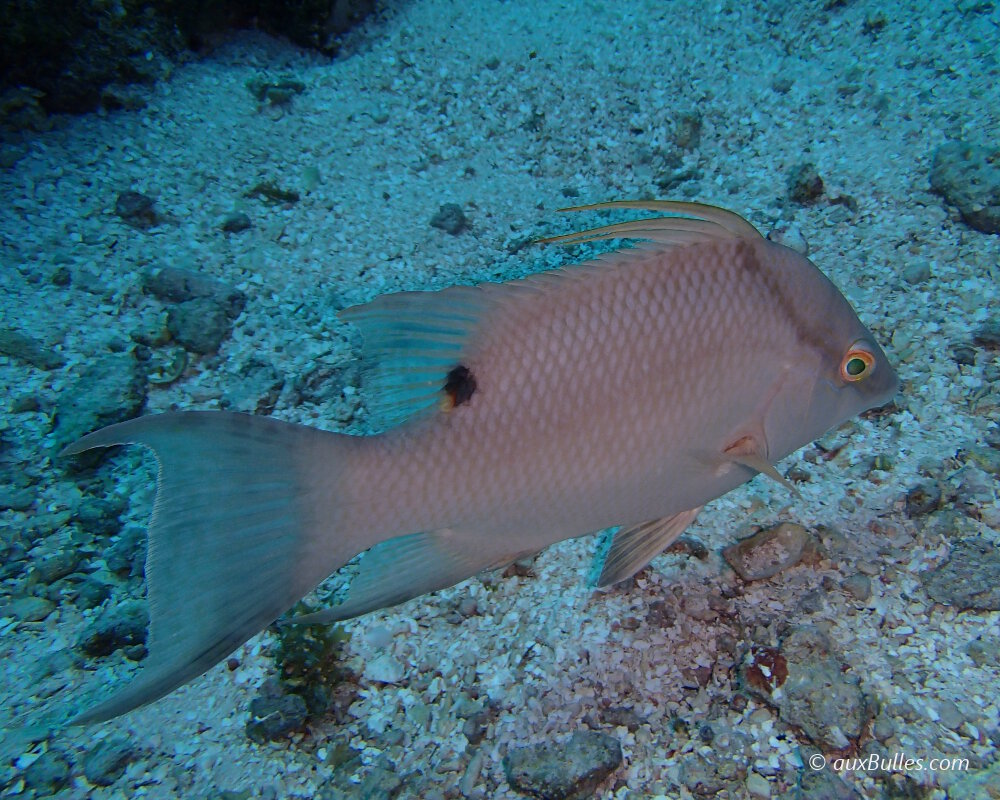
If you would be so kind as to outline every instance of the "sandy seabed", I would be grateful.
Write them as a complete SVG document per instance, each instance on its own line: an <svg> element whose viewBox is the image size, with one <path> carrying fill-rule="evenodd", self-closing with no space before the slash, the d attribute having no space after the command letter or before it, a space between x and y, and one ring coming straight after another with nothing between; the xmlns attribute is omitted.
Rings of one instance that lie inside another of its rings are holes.
<svg viewBox="0 0 1000 800"><path fill-rule="evenodd" d="M184 64L152 90L145 109L74 117L18 146L16 163L0 175L2 251L0 316L60 352L67 366L48 372L0 358L0 379L12 395L39 396L42 413L1 412L8 457L39 477L34 509L0 512L3 526L15 529L37 512L68 509L80 492L53 457L47 410L87 364L159 317L163 305L142 293L140 273L163 265L192 269L242 289L250 300L218 357L193 358L181 380L151 387L146 411L216 407L251 359L265 360L289 378L352 356L350 331L333 319L335 310L388 291L510 278L573 261L581 254L526 246L528 239L603 221L557 217L555 208L583 202L657 196L717 203L809 247L809 256L840 286L896 364L904 385L893 414L852 421L823 440L840 451L828 461L808 447L779 466L808 472L798 500L759 478L707 507L691 532L709 547L707 559L667 553L625 588L601 595L587 585L595 547L587 538L557 545L537 556L531 576L476 580L352 622L345 663L359 673L359 691L346 722L320 721L289 743L256 745L245 736L246 705L273 668L269 633L240 648L234 671L221 666L154 705L88 731L71 730L45 745L20 735L13 720L40 703L70 702L82 677L72 672L35 681L34 664L45 654L78 641L93 614L62 605L39 624L1 619L3 760L24 766L50 745L79 756L97 739L125 735L138 750L124 776L107 788L76 777L59 797L214 797L226 789L267 797L314 797L333 771L329 757L339 743L360 751L364 770L389 763L408 780L400 796L513 798L500 761L510 747L567 737L614 706L633 710L639 726L602 725L621 742L626 762L600 790L600 797L688 796L685 760L712 746L696 734L705 723L746 736L745 768L718 796L791 792L800 783L808 740L756 697L738 703L739 672L723 640L735 630L777 636L783 625L813 624L826 632L887 721L886 751L914 757L968 757L971 771L988 770L996 758L1000 667L971 661L965 646L978 637L998 649L1000 615L934 605L917 576L948 558L949 536L904 514L905 492L928 479L956 489L973 474L988 492L968 530L994 544L1000 537L996 479L963 459L996 423L998 386L983 382L989 351L960 366L952 355L998 303L998 237L970 230L927 186L935 148L956 137L995 145L1000 121L996 10L946 2L816 3L510 2L394 2L349 38L342 56L332 61L253 34L237 35L203 59ZM837 550L765 581L742 584L718 553L749 528L785 520L839 531ZM344 397L293 405L285 394L273 416L331 429L364 430L364 416L337 423ZM134 523L146 522L152 499L151 471L121 455L111 462ZM126 189L150 195L167 221L143 232L114 215L115 198ZM826 185L825 197L808 207L787 202L787 175L800 163L812 162ZM457 706L471 693L492 702L494 711L481 744L469 745ZM245 84L260 77L297 79L306 89L286 105L260 105ZM802 599L860 572L872 581L868 599L826 589L819 607L807 611ZM428 223L443 203L461 204L471 228L454 237ZM855 770L841 777L864 797L882 797L889 779ZM911 774L934 797L943 797L967 772ZM271 204L246 192L263 181L301 193L299 202ZM397 684L369 680L365 668L387 653L404 671ZM664 598L678 611L672 626L651 625L646 609ZM234 211L247 213L254 227L231 235L219 228ZM479 612L456 624L447 612L471 596ZM904 282L904 269L920 262L930 267L926 281ZM678 146L678 131L694 121L699 140ZM46 278L62 266L75 276L68 288ZM7 795L22 791L15 770Z"/></svg>

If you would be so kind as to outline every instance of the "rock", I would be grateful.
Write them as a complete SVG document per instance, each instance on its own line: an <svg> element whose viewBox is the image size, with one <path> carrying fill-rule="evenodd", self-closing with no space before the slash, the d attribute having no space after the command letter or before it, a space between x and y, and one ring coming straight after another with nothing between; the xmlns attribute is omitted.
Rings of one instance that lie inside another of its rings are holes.
<svg viewBox="0 0 1000 800"><path fill-rule="evenodd" d="M490 708L484 708L468 716L463 723L462 731L471 745L477 745L485 738L488 731L488 727L494 716Z"/></svg>
<svg viewBox="0 0 1000 800"><path fill-rule="evenodd" d="M288 398L291 404L297 406L304 403L320 404L340 401L344 399L345 389L350 388L351 397L356 405L359 401L357 390L361 382L360 366L358 361L350 361L335 365L320 363L314 365L307 371L295 377Z"/></svg>
<svg viewBox="0 0 1000 800"><path fill-rule="evenodd" d="M956 206L965 222L974 229L987 233L1000 234L1000 160L995 146L988 147L962 141L951 141L939 147L935 154L930 176L931 189L942 196L946 201Z"/></svg>
<svg viewBox="0 0 1000 800"><path fill-rule="evenodd" d="M750 581L769 578L799 562L810 539L809 535L802 526L792 523L782 523L771 528L763 530L724 549L722 553L724 558L743 580Z"/></svg>
<svg viewBox="0 0 1000 800"><path fill-rule="evenodd" d="M861 795L834 772L827 768L816 770L807 767L801 774L798 785L792 795L792 800L861 800Z"/></svg>
<svg viewBox="0 0 1000 800"><path fill-rule="evenodd" d="M120 518L126 507L125 501L120 497L113 494L106 497L92 496L84 499L73 513L73 519L81 529L94 536L109 537L119 532L122 524Z"/></svg>
<svg viewBox="0 0 1000 800"><path fill-rule="evenodd" d="M872 733L876 740L883 743L890 738L895 735L896 731L892 716L886 713L881 713L875 720L872 727Z"/></svg>
<svg viewBox="0 0 1000 800"><path fill-rule="evenodd" d="M799 728L823 751L845 751L855 745L873 715L873 703L860 687L860 680L834 651L830 639L818 629L809 625L794 629L783 638L779 648L754 646L751 650L741 670L744 685L753 693L775 708L784 721Z"/></svg>
<svg viewBox="0 0 1000 800"><path fill-rule="evenodd" d="M149 84L165 73L169 65L166 58L184 51L185 41L176 23L189 15L158 13L150 6L137 7L124 3L112 11L100 4L78 3L67 6L53 0L37 0L37 2L5 4L3 29L0 33L0 49L5 54L2 87L31 87L31 91L38 91L40 103L48 112L77 113L94 110L100 105L103 86L126 80Z"/></svg>
<svg viewBox="0 0 1000 800"><path fill-rule="evenodd" d="M508 783L516 790L544 800L575 800L591 796L599 785L607 779L622 763L623 757L620 743L613 737L594 731L577 731L566 741L559 743L545 743L513 749L503 758L503 767Z"/></svg>
<svg viewBox="0 0 1000 800"><path fill-rule="evenodd" d="M68 388L60 393L56 404L54 429L57 451L85 434L114 423L137 417L141 412L146 400L146 383L144 368L131 354L123 353L108 355L95 359ZM96 451L97 456L82 454L76 457L77 462L93 464L100 460L103 449Z"/></svg>
<svg viewBox="0 0 1000 800"><path fill-rule="evenodd" d="M523 558L517 559L506 567L501 576L505 578L516 577L534 577L535 575L533 568L535 556L533 555Z"/></svg>
<svg viewBox="0 0 1000 800"><path fill-rule="evenodd" d="M178 304L168 310L167 327L173 338L188 350L199 354L206 355L217 353L222 343L231 334L232 322L224 307L211 298L197 298Z"/></svg>
<svg viewBox="0 0 1000 800"><path fill-rule="evenodd" d="M770 783L762 776L755 772L751 772L747 777L745 784L748 793L750 797L761 798L769 798L771 795Z"/></svg>
<svg viewBox="0 0 1000 800"><path fill-rule="evenodd" d="M973 344L979 346L992 350L1000 349L1000 319L994 318L982 323L974 332L972 338Z"/></svg>
<svg viewBox="0 0 1000 800"><path fill-rule="evenodd" d="M453 203L449 203L441 206L431 219L429 224L433 227L443 230L452 235L458 235L470 226L462 208L457 204Z"/></svg>
<svg viewBox="0 0 1000 800"><path fill-rule="evenodd" d="M872 592L871 581L869 577L860 573L856 573L847 577L841 582L841 586L849 595L862 602L868 600L871 596Z"/></svg>
<svg viewBox="0 0 1000 800"><path fill-rule="evenodd" d="M954 606L961 610L1000 611L1000 550L985 540L968 538L957 540L952 544L949 560L936 568L919 574L926 593L936 602Z"/></svg>
<svg viewBox="0 0 1000 800"><path fill-rule="evenodd" d="M50 276L50 280L53 285L61 287L65 287L71 285L72 281L72 273L68 266L64 264L57 267Z"/></svg>
<svg viewBox="0 0 1000 800"><path fill-rule="evenodd" d="M108 569L115 574L131 577L141 576L143 572L147 538L146 531L142 526L130 525L125 528L103 552L103 558Z"/></svg>
<svg viewBox="0 0 1000 800"><path fill-rule="evenodd" d="M137 111L147 107L149 94L148 90L133 85L119 84L110 84L102 89L100 95L101 106L108 110L120 110Z"/></svg>
<svg viewBox="0 0 1000 800"><path fill-rule="evenodd" d="M809 245L800 228L792 225L784 224L780 224L775 227L767 234L766 238L771 241L781 244L805 256L809 254Z"/></svg>
<svg viewBox="0 0 1000 800"><path fill-rule="evenodd" d="M113 738L101 741L87 753L83 760L83 773L87 780L92 784L99 786L110 786L122 776L127 766L136 756L136 752L127 738Z"/></svg>
<svg viewBox="0 0 1000 800"><path fill-rule="evenodd" d="M779 94L787 94L791 89L794 84L794 80L790 75L784 74L776 76L772 81L770 89Z"/></svg>
<svg viewBox="0 0 1000 800"><path fill-rule="evenodd" d="M21 773L26 787L37 791L40 796L47 796L66 786L70 777L70 765L64 753L57 750L47 750Z"/></svg>
<svg viewBox="0 0 1000 800"><path fill-rule="evenodd" d="M974 663L978 666L990 666L995 667L1000 666L1000 640L994 637L988 638L981 636L969 642L966 646L966 652Z"/></svg>
<svg viewBox="0 0 1000 800"><path fill-rule="evenodd" d="M601 722L612 727L626 727L633 734L647 721L634 710L629 708L618 706L613 706L601 711L600 716Z"/></svg>
<svg viewBox="0 0 1000 800"><path fill-rule="evenodd" d="M927 282L932 276L930 265L926 262L922 262L910 263L904 267L902 273L903 280L910 285L916 285Z"/></svg>
<svg viewBox="0 0 1000 800"><path fill-rule="evenodd" d="M57 369L65 365L65 359L57 352L45 346L33 338L25 334L9 328L2 328L0 332L0 352L16 360L44 370Z"/></svg>
<svg viewBox="0 0 1000 800"><path fill-rule="evenodd" d="M793 167L788 173L787 182L788 197L794 202L802 204L811 204L821 197L824 191L824 184L815 167L812 163L802 163Z"/></svg>
<svg viewBox="0 0 1000 800"><path fill-rule="evenodd" d="M231 332L232 324L246 305L246 295L222 283L187 270L169 267L147 274L144 280L145 288L160 299L173 303L167 310L166 332L189 351L201 354L214 354ZM163 383L175 379L187 364L180 364L177 375L157 381Z"/></svg>
<svg viewBox="0 0 1000 800"><path fill-rule="evenodd" d="M302 82L290 77L272 79L262 76L249 80L246 84L247 89L259 102L277 106L288 105L293 97L305 91L306 85Z"/></svg>
<svg viewBox="0 0 1000 800"><path fill-rule="evenodd" d="M675 126L673 135L674 143L679 147L685 150L692 150L699 147L703 124L702 115L697 111L687 111L679 114Z"/></svg>
<svg viewBox="0 0 1000 800"><path fill-rule="evenodd" d="M699 796L717 796L729 785L746 782L752 757L752 748L749 736L728 726L723 720L715 723L710 747L699 748L696 752L683 757L680 761L679 778L690 792Z"/></svg>
<svg viewBox="0 0 1000 800"><path fill-rule="evenodd" d="M14 414L41 412L43 405L39 394L33 393L29 393L20 395L12 399L10 406L10 412Z"/></svg>
<svg viewBox="0 0 1000 800"><path fill-rule="evenodd" d="M50 584L74 572L77 568L81 559L81 554L73 548L66 548L37 560L34 564L39 580L46 584Z"/></svg>
<svg viewBox="0 0 1000 800"><path fill-rule="evenodd" d="M0 486L0 510L26 511L34 504L35 494L29 489L17 489L6 486Z"/></svg>
<svg viewBox="0 0 1000 800"><path fill-rule="evenodd" d="M37 622L45 619L55 608L55 604L46 598L29 596L13 600L0 609L0 617L10 617L23 622Z"/></svg>
<svg viewBox="0 0 1000 800"><path fill-rule="evenodd" d="M405 674L405 669L402 663L387 653L383 653L365 663L363 674L368 681L382 683L394 684L400 682Z"/></svg>
<svg viewBox="0 0 1000 800"><path fill-rule="evenodd" d="M252 358L239 371L239 380L224 393L220 405L224 408L230 410L265 415L270 414L274 409L285 383L285 376L272 365L256 358Z"/></svg>
<svg viewBox="0 0 1000 800"><path fill-rule="evenodd" d="M0 94L0 128L10 131L43 131L50 130L52 126L40 101L46 93L24 86L10 88ZM17 155L14 148L4 147L2 160L16 164L24 154ZM6 32L11 27L6 24L1 30ZM0 85L1 88L8 82L4 80Z"/></svg>
<svg viewBox="0 0 1000 800"><path fill-rule="evenodd" d="M243 310L247 299L244 293L220 281L183 268L168 266L146 273L143 277L143 288L164 302L181 303L200 298L209 298L214 300L225 309L227 315L235 319Z"/></svg>
<svg viewBox="0 0 1000 800"><path fill-rule="evenodd" d="M239 233L252 228L252 222L250 218L246 213L238 212L234 212L226 216L221 225L221 230L227 233Z"/></svg>
<svg viewBox="0 0 1000 800"><path fill-rule="evenodd" d="M252 198L260 198L275 203L291 204L296 203L300 200L300 195L297 191L286 189L270 181L265 181L256 184L244 194L245 197Z"/></svg>
<svg viewBox="0 0 1000 800"><path fill-rule="evenodd" d="M988 766L982 769L968 771L960 774L953 783L948 786L948 800L1000 800L1000 760L996 760Z"/></svg>
<svg viewBox="0 0 1000 800"><path fill-rule="evenodd" d="M937 711L940 723L947 728L957 731L965 722L965 718L958 707L955 702L949 699L944 699L938 703Z"/></svg>
<svg viewBox="0 0 1000 800"><path fill-rule="evenodd" d="M250 717L246 725L246 736L257 743L280 740L286 738L292 733L303 729L308 715L308 709L303 698L295 694L283 694L275 696L256 697L250 704Z"/></svg>
<svg viewBox="0 0 1000 800"><path fill-rule="evenodd" d="M363 780L359 788L358 796L370 800L393 800L399 796L399 792L404 786L403 779L393 765L386 760L386 762L375 766L371 773Z"/></svg>
<svg viewBox="0 0 1000 800"><path fill-rule="evenodd" d="M125 191L118 194L115 204L115 214L130 226L139 229L147 229L155 225L161 220L155 209L155 199L135 191Z"/></svg>
<svg viewBox="0 0 1000 800"><path fill-rule="evenodd" d="M86 654L92 656L105 656L121 648L127 656L136 660L144 656L148 622L148 614L145 603L137 600L127 600L103 612L78 646Z"/></svg>
<svg viewBox="0 0 1000 800"><path fill-rule="evenodd" d="M99 606L110 597L113 585L93 575L88 575L85 579L76 585L76 592L73 600L75 605L81 609L95 608Z"/></svg>
<svg viewBox="0 0 1000 800"><path fill-rule="evenodd" d="M42 655L34 664L34 677L36 681L65 672L70 669L80 669L84 667L83 659L68 648L61 648Z"/></svg>
<svg viewBox="0 0 1000 800"><path fill-rule="evenodd" d="M958 343L953 345L949 348L951 357L954 362L961 366L974 366L976 358L976 351L970 344Z"/></svg>
<svg viewBox="0 0 1000 800"><path fill-rule="evenodd" d="M935 483L922 483L909 490L905 496L904 507L907 516L912 518L928 514L941 507L942 495L940 486Z"/></svg>

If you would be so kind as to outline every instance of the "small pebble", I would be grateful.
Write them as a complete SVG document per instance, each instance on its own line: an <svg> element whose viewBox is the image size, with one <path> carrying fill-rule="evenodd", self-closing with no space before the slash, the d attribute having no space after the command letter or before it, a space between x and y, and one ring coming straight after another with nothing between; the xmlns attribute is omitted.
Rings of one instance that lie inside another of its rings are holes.
<svg viewBox="0 0 1000 800"><path fill-rule="evenodd" d="M38 796L48 796L49 792L54 792L62 788L68 783L70 776L70 766L65 755L58 751L49 750L44 753L25 769L23 775L25 786L38 792Z"/></svg>
<svg viewBox="0 0 1000 800"><path fill-rule="evenodd" d="M286 738L292 733L302 729L308 716L308 709L303 698L295 694L285 694L285 695L258 697L251 701L249 718L246 725L246 736L254 742L276 741Z"/></svg>
<svg viewBox="0 0 1000 800"><path fill-rule="evenodd" d="M151 227L160 220L155 209L155 202L153 198L135 191L125 191L118 194L115 204L115 213L124 221L135 228L144 229Z"/></svg>
<svg viewBox="0 0 1000 800"><path fill-rule="evenodd" d="M123 738L115 738L101 741L87 753L83 760L83 771L86 778L90 783L99 786L110 786L121 776L136 754L130 742Z"/></svg>
<svg viewBox="0 0 1000 800"><path fill-rule="evenodd" d="M389 654L383 653L366 663L363 672L365 678L372 682L394 684L400 682L405 674L405 669L402 663Z"/></svg>
<svg viewBox="0 0 1000 800"><path fill-rule="evenodd" d="M956 730L961 727L965 720L963 715L960 710L954 702L946 699L938 704L937 709L940 723L951 730Z"/></svg>
<svg viewBox="0 0 1000 800"><path fill-rule="evenodd" d="M469 222L462 209L458 204L453 203L449 203L441 206L431 219L429 224L433 227L443 230L452 235L457 235L461 233L469 227Z"/></svg>
<svg viewBox="0 0 1000 800"><path fill-rule="evenodd" d="M220 228L225 232L230 233L237 233L242 232L252 227L252 222L250 218L247 214L240 212L237 212L227 215Z"/></svg>
<svg viewBox="0 0 1000 800"><path fill-rule="evenodd" d="M787 183L788 196L794 202L801 204L811 204L820 198L824 191L824 184L814 165L810 163L802 163L792 168L788 174Z"/></svg>
<svg viewBox="0 0 1000 800"><path fill-rule="evenodd" d="M931 270L929 265L925 262L917 262L906 265L903 270L902 275L903 279L907 284L914 285L920 284L928 281L931 277Z"/></svg>
<svg viewBox="0 0 1000 800"><path fill-rule="evenodd" d="M30 596L13 600L0 610L0 617L11 617L23 622L37 622L45 619L55 608L54 603L47 599L39 597Z"/></svg>
<svg viewBox="0 0 1000 800"><path fill-rule="evenodd" d="M952 360L957 364L963 366L974 366L976 359L976 351L974 347L968 344L960 343L952 346L950 349Z"/></svg>
<svg viewBox="0 0 1000 800"><path fill-rule="evenodd" d="M972 661L978 666L1000 666L1000 639L980 637L969 642L966 646L966 651Z"/></svg>
<svg viewBox="0 0 1000 800"><path fill-rule="evenodd" d="M862 601L868 600L871 596L872 592L871 581L869 577L863 574L857 573L846 578L841 582L841 586L846 592L857 600Z"/></svg>
<svg viewBox="0 0 1000 800"><path fill-rule="evenodd" d="M35 498L35 493L28 489L17 489L6 487L0 487L0 510L26 511L33 505Z"/></svg>
<svg viewBox="0 0 1000 800"><path fill-rule="evenodd" d="M883 713L878 716L875 721L873 727L873 734L878 741L884 742L890 738L895 734L895 726L890 716Z"/></svg>
<svg viewBox="0 0 1000 800"><path fill-rule="evenodd" d="M924 483L910 489L907 493L905 499L905 513L911 518L928 514L941 506L942 496L940 487L933 483Z"/></svg>
<svg viewBox="0 0 1000 800"><path fill-rule="evenodd" d="M746 787L750 796L758 798L769 798L771 794L770 783L763 777L755 772L750 772L747 777L746 782Z"/></svg>
<svg viewBox="0 0 1000 800"><path fill-rule="evenodd" d="M980 325L973 334L972 340L973 344L990 349L1000 349L1000 319L990 319Z"/></svg>

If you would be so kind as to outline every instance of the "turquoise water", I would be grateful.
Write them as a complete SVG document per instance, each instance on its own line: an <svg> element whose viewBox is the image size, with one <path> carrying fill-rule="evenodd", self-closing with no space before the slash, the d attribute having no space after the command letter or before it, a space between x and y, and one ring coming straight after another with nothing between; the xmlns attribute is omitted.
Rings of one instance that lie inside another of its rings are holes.
<svg viewBox="0 0 1000 800"><path fill-rule="evenodd" d="M956 204L996 179L998 10L990 3L430 3L390 3L347 35L335 57L246 30L229 33L174 67L121 108L39 119L3 135L0 371L7 398L0 406L0 517L2 521L3 791L9 797L519 797L541 792L522 748L547 742L566 796L883 796L978 797L995 782L1000 672L997 576L997 237L976 213ZM594 591L595 540L563 542L516 566L330 629L269 630L202 677L154 704L99 726L50 732L36 721L82 708L90 696L124 683L145 654L143 555L155 484L155 463L136 448L74 470L57 449L109 421L173 410L231 409L353 434L379 428L357 364L358 336L335 312L387 292L503 280L582 260L589 251L535 246L533 239L612 221L598 214L572 220L555 213L565 205L654 197L713 203L743 215L762 232L807 254L848 297L900 373L904 386L891 409L851 421L778 464L802 498L760 477L708 506L677 548L613 592ZM784 521L801 527L758 550L726 551L735 541ZM732 568L743 551L785 565L771 578L746 580ZM936 184L950 199L930 190L935 158L952 141L966 142ZM278 705L291 721L287 733L246 724Z"/></svg>

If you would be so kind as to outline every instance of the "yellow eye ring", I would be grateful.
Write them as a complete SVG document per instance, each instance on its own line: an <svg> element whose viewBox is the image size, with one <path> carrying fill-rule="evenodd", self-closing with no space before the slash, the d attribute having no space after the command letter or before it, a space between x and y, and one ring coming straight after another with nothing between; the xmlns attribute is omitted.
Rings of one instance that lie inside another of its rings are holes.
<svg viewBox="0 0 1000 800"><path fill-rule="evenodd" d="M859 342L852 345L842 359L840 367L840 377L846 382L856 382L864 379L872 373L875 365L875 357L868 347Z"/></svg>

